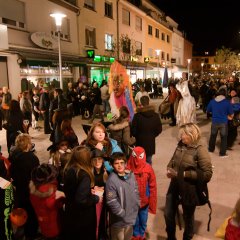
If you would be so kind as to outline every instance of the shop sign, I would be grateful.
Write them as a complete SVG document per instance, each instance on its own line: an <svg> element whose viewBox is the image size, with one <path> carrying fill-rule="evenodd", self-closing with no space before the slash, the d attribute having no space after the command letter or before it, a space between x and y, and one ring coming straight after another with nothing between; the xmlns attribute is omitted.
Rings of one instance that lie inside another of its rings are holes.
<svg viewBox="0 0 240 240"><path fill-rule="evenodd" d="M176 58L171 58L171 63L176 63Z"/></svg>
<svg viewBox="0 0 240 240"><path fill-rule="evenodd" d="M92 50L86 50L87 54L87 57L90 58L94 58L95 56L95 51L91 49Z"/></svg>
<svg viewBox="0 0 240 240"><path fill-rule="evenodd" d="M58 42L57 38L53 37L50 33L42 32L36 32L32 34L31 35L31 40L38 46L47 49L56 49L58 46Z"/></svg>
<svg viewBox="0 0 240 240"><path fill-rule="evenodd" d="M144 57L144 61L145 63L149 63L150 61L150 57Z"/></svg>
<svg viewBox="0 0 240 240"><path fill-rule="evenodd" d="M95 57L94 55L94 60L92 61L97 62L108 62L113 63L115 59L114 57L102 56L96 55Z"/></svg>

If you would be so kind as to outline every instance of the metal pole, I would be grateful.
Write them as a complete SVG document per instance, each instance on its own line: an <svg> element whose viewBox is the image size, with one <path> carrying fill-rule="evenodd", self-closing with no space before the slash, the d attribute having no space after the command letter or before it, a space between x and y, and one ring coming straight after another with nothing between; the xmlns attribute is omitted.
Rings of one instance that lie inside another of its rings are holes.
<svg viewBox="0 0 240 240"><path fill-rule="evenodd" d="M60 88L63 89L62 74L62 63L61 50L61 46L60 33L60 29L58 32L58 43L59 57L59 76L60 84Z"/></svg>
<svg viewBox="0 0 240 240"><path fill-rule="evenodd" d="M160 83L160 77L159 64L159 54L158 56L158 67L157 65L158 71L158 79Z"/></svg>

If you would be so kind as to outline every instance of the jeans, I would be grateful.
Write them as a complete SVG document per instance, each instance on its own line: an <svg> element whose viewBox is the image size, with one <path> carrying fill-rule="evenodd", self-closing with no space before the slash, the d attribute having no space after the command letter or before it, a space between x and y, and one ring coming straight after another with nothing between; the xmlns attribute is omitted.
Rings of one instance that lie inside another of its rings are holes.
<svg viewBox="0 0 240 240"><path fill-rule="evenodd" d="M147 225L148 215L148 208L150 207L146 206L148 207L141 208L139 209L135 224L133 228L133 236L137 237L138 236L144 237Z"/></svg>
<svg viewBox="0 0 240 240"><path fill-rule="evenodd" d="M175 237L176 229L176 222L175 218L178 210L179 201L178 196L178 192L176 188L176 184L173 184L173 182L171 182L167 193L165 206L164 215L165 219L167 236L167 240L176 240L176 235ZM183 215L185 229L184 230L183 236L183 240L190 240L193 238L194 232L194 218L195 206L187 206L182 203Z"/></svg>
<svg viewBox="0 0 240 240"><path fill-rule="evenodd" d="M222 156L226 155L227 145L227 143L228 127L227 123L212 123L211 128L211 133L209 143L209 148L208 148L210 152L213 152L215 149L216 140L218 132L218 131L220 132L221 142L220 147L220 151L219 155Z"/></svg>
<svg viewBox="0 0 240 240"><path fill-rule="evenodd" d="M102 100L103 110L104 110L104 114L106 114L110 112L110 106L108 98L107 100Z"/></svg>

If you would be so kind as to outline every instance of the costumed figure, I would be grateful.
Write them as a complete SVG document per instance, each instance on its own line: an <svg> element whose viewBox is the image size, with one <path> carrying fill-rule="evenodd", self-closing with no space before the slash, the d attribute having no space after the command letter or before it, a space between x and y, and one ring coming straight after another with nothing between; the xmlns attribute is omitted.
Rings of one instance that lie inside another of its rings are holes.
<svg viewBox="0 0 240 240"><path fill-rule="evenodd" d="M127 168L133 172L137 181L140 199L140 206L135 224L133 230L133 236L132 240L137 239L141 240L145 239L145 233L147 225L148 216L148 212L153 213L151 214L156 214L157 200L157 190L156 177L153 169L151 165L146 162L146 155L145 150L141 147L135 147L132 151L132 153L128 161Z"/></svg>
<svg viewBox="0 0 240 240"><path fill-rule="evenodd" d="M130 114L130 119L132 120L135 110L136 107L134 101L132 93L132 88L130 80L126 70L121 64L116 61L111 65L110 71L109 82L109 89L110 97L109 101L111 109L111 112L114 116L119 117L119 111L120 107L125 106L127 106L128 109Z"/></svg>
<svg viewBox="0 0 240 240"><path fill-rule="evenodd" d="M187 123L196 123L196 104L194 99L191 95L188 86L188 81L183 79L176 84L176 88L181 94L182 98L179 100L178 107L176 115L176 119L178 126L180 126Z"/></svg>

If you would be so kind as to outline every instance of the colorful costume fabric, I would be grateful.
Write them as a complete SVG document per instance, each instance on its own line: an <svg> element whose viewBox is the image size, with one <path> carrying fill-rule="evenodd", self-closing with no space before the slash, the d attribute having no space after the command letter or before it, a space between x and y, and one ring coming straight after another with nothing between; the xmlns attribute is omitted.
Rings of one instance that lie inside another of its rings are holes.
<svg viewBox="0 0 240 240"><path fill-rule="evenodd" d="M155 174L153 169L150 164L146 163L146 155L145 150L141 147L135 147L133 150L131 155L128 161L127 168L134 172L135 177L138 184L140 200L140 207L134 228L133 233L133 237L137 239L144 239L145 232L147 224L148 215L148 211L153 214L156 214L157 200L157 187Z"/></svg>
<svg viewBox="0 0 240 240"><path fill-rule="evenodd" d="M116 61L111 65L110 71L109 82L109 89L110 97L109 101L111 109L111 112L118 117L119 115L119 108L122 106L127 106L128 109L130 113L130 117L132 121L135 110L136 107L134 101L132 93L132 85L126 70L121 64Z"/></svg>

